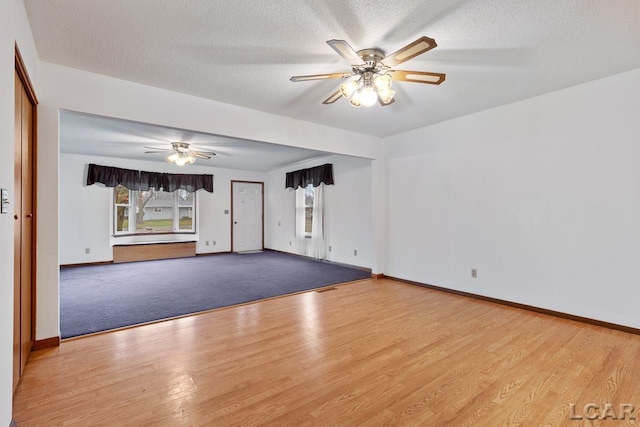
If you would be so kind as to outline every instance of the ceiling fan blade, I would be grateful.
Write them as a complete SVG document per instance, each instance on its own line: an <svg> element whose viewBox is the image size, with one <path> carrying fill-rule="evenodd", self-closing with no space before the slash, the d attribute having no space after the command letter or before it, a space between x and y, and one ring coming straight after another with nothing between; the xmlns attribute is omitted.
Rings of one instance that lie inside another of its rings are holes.
<svg viewBox="0 0 640 427"><path fill-rule="evenodd" d="M191 154L192 153L196 155L214 156L217 154L214 152L205 151L195 150L191 150Z"/></svg>
<svg viewBox="0 0 640 427"><path fill-rule="evenodd" d="M196 152L192 152L193 155L198 158L205 159L210 159L211 157L211 156ZM215 155L215 153L210 153L213 155Z"/></svg>
<svg viewBox="0 0 640 427"><path fill-rule="evenodd" d="M352 66L360 65L364 65L365 63L361 57L357 53L346 41L333 39L326 42L333 49Z"/></svg>
<svg viewBox="0 0 640 427"><path fill-rule="evenodd" d="M329 104L333 103L343 96L339 88L336 92L335 92L322 102L322 104Z"/></svg>
<svg viewBox="0 0 640 427"><path fill-rule="evenodd" d="M159 154L161 153L166 154L167 152L174 151L172 150L161 150L159 151L146 151L143 153Z"/></svg>
<svg viewBox="0 0 640 427"><path fill-rule="evenodd" d="M399 81L403 81L420 83L438 85L442 83L445 79L446 75L441 73L436 73L417 71L413 71L393 70L389 72L393 80Z"/></svg>
<svg viewBox="0 0 640 427"><path fill-rule="evenodd" d="M392 98L389 102L385 103L378 97L378 101L381 106L387 106L393 104L395 101L396 100Z"/></svg>
<svg viewBox="0 0 640 427"><path fill-rule="evenodd" d="M434 48L437 46L435 40L425 36L423 36L417 40L389 55L382 60L383 64L389 67L394 67Z"/></svg>
<svg viewBox="0 0 640 427"><path fill-rule="evenodd" d="M307 81L314 80L337 79L347 78L353 76L353 73L332 73L328 74L307 75L299 76L294 76L289 79L293 82Z"/></svg>
<svg viewBox="0 0 640 427"><path fill-rule="evenodd" d="M174 151L173 148L169 148L154 146L144 146L144 148L153 150L166 151Z"/></svg>

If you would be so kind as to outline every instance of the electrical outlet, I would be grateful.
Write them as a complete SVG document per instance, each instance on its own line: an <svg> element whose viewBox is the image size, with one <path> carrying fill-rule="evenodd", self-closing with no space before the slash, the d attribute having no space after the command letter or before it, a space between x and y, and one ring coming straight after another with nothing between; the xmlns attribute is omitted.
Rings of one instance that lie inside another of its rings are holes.
<svg viewBox="0 0 640 427"><path fill-rule="evenodd" d="M477 278L477 269L473 268L471 270L471 277L473 278Z"/></svg>
<svg viewBox="0 0 640 427"><path fill-rule="evenodd" d="M354 256L358 256L356 255L358 254L356 249L355 248L353 252Z"/></svg>
<svg viewBox="0 0 640 427"><path fill-rule="evenodd" d="M207 246L209 246L210 242L208 241L206 241L205 244Z"/></svg>
<svg viewBox="0 0 640 427"><path fill-rule="evenodd" d="M85 254L90 254L90 248L85 248Z"/></svg>
<svg viewBox="0 0 640 427"><path fill-rule="evenodd" d="M329 252L333 251L332 250L332 246L329 246L328 249Z"/></svg>
<svg viewBox="0 0 640 427"><path fill-rule="evenodd" d="M229 210L226 210L225 208L224 213L226 215L230 214L229 213Z"/></svg>
<svg viewBox="0 0 640 427"><path fill-rule="evenodd" d="M216 241L214 241L216 240L212 241L212 245L216 246L214 245L216 245Z"/></svg>
<svg viewBox="0 0 640 427"><path fill-rule="evenodd" d="M292 246L292 241L289 241L289 246Z"/></svg>

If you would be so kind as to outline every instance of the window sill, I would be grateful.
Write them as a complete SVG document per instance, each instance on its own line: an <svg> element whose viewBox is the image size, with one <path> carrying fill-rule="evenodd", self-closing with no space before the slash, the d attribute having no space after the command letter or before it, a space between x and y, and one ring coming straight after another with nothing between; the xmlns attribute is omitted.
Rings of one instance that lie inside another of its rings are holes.
<svg viewBox="0 0 640 427"><path fill-rule="evenodd" d="M111 246L116 247L135 246L154 245L167 245L174 244L195 243L198 241L194 240L187 240L173 241L157 240L152 241L140 242L128 242L116 243Z"/></svg>
<svg viewBox="0 0 640 427"><path fill-rule="evenodd" d="M137 233L115 234L112 235L113 238L127 237L138 236L150 236L173 235L196 235L197 233L193 231L186 231L184 232L151 232Z"/></svg>
<svg viewBox="0 0 640 427"><path fill-rule="evenodd" d="M198 234L193 232L186 233L141 233L133 234L135 233L112 235L110 238L110 246L162 243L175 242L198 242L199 238Z"/></svg>

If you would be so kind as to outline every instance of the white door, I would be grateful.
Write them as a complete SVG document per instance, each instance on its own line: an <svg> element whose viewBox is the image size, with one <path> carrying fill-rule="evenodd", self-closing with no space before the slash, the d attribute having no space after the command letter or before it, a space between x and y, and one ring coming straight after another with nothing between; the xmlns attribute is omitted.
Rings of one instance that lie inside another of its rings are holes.
<svg viewBox="0 0 640 427"><path fill-rule="evenodd" d="M232 251L237 252L259 250L263 250L263 183L257 183L237 181L232 181L232 232L233 244Z"/></svg>

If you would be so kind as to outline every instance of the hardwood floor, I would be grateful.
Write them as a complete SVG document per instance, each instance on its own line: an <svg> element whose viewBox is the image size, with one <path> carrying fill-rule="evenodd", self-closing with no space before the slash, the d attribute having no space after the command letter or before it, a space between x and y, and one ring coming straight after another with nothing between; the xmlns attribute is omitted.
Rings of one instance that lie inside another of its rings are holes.
<svg viewBox="0 0 640 427"><path fill-rule="evenodd" d="M14 417L20 427L39 425L91 426L268 425L372 426L389 425L413 426L590 425L588 420L571 420L570 404L575 404L574 415L581 416L586 403L599 404L586 415L609 415L606 421L595 420L593 425L628 425L629 421L615 421L604 405L611 402L617 418L623 417L619 404L635 404L634 416L640 419L640 336L435 291L389 280L370 280L340 286L328 292L311 292L212 312L205 314L65 342L58 348L33 352L15 396Z"/></svg>

